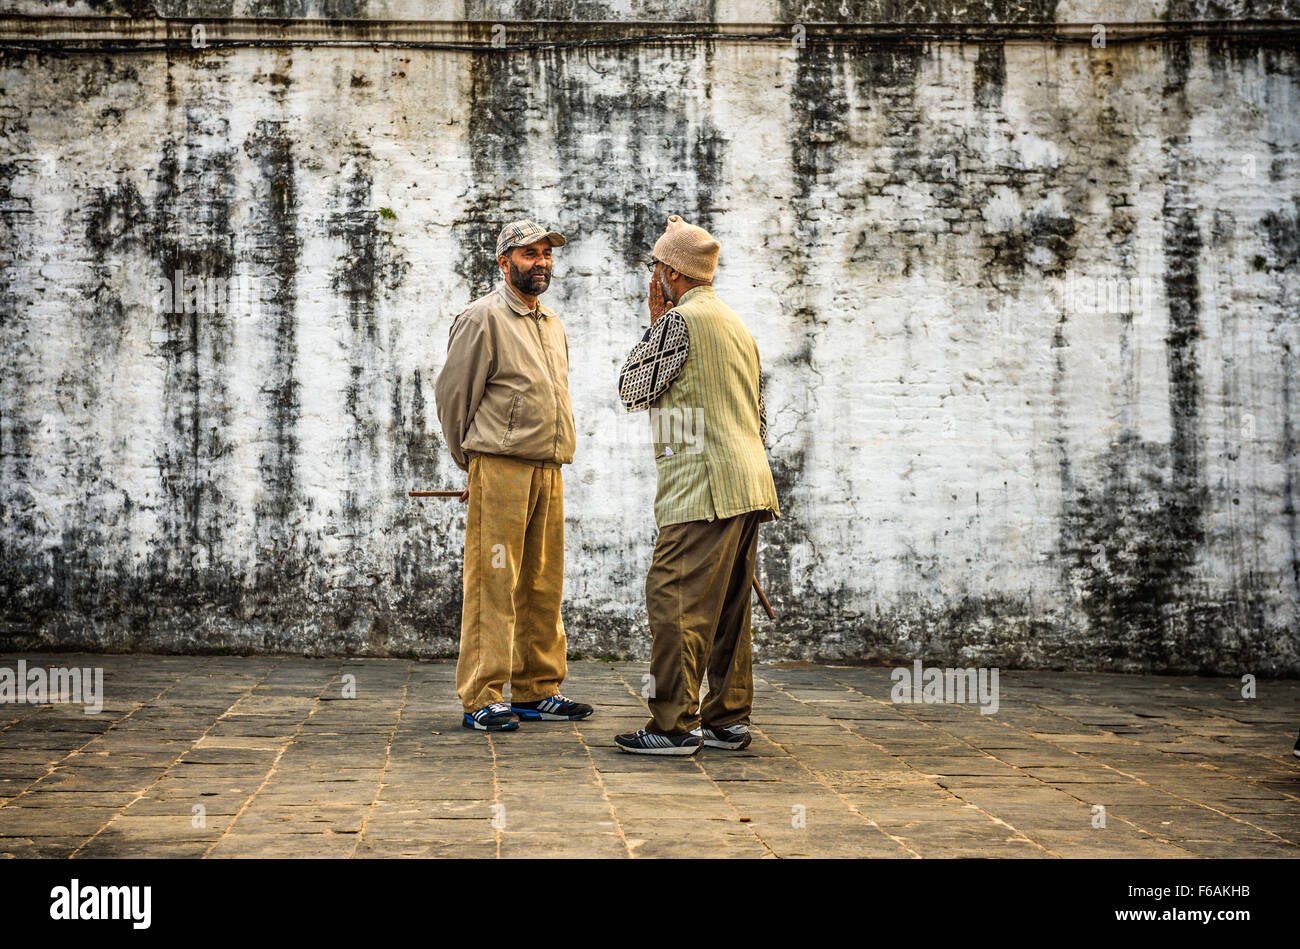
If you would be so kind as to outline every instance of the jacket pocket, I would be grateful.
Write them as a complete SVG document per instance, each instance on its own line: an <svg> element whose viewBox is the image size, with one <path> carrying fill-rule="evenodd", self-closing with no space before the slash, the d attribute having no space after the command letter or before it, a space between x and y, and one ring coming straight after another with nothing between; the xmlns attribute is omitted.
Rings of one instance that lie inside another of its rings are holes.
<svg viewBox="0 0 1300 949"><path fill-rule="evenodd" d="M510 412L501 443L502 448L508 448L513 440L514 436L519 407L522 399L522 393L516 393L512 400Z"/></svg>

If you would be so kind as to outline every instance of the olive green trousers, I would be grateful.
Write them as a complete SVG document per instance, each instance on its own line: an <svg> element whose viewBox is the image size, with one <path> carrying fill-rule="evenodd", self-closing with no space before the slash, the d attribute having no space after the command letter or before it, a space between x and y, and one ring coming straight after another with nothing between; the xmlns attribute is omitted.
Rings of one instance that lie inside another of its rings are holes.
<svg viewBox="0 0 1300 949"><path fill-rule="evenodd" d="M773 518L766 509L711 521L693 521L661 527L646 581L646 603L652 639L649 707L653 717L646 727L651 733L675 735L700 727L749 723L753 700L751 625L751 591L757 552L758 524ZM709 692L700 706L701 681L707 669Z"/></svg>

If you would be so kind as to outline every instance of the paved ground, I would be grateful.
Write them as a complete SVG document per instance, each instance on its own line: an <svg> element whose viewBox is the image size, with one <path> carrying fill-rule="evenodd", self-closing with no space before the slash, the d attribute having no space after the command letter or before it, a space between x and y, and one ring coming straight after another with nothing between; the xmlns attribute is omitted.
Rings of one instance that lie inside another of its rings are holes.
<svg viewBox="0 0 1300 949"><path fill-rule="evenodd" d="M1300 857L1300 760L1290 754L1300 720L1300 681L1261 681L1257 699L1243 699L1236 679L1004 672L997 714L981 715L976 705L893 704L887 669L826 666L758 666L754 743L743 753L706 750L681 760L632 756L616 750L612 736L645 724L641 663L573 662L565 692L599 707L587 722L522 725L517 733L489 736L460 728L452 662L41 654L0 656L0 666L102 666L105 708L90 716L78 705L0 704L0 857L207 856L954 857ZM356 697L343 697L352 675Z"/></svg>

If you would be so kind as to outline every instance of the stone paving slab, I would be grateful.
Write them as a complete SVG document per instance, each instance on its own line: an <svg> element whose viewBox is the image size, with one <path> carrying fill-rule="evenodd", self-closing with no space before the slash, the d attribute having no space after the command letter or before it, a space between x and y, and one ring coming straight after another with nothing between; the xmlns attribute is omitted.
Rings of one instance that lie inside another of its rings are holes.
<svg viewBox="0 0 1300 949"><path fill-rule="evenodd" d="M690 758L653 758L620 753L612 736L645 724L644 663L572 661L565 691L598 707L586 722L526 724L515 733L486 735L461 728L452 661L17 654L0 656L0 666L102 667L104 709L92 716L73 703L0 705L0 857L496 857L920 858L925 857L1300 857L1300 761L1290 753L1300 722L1300 681L1260 681L1256 698L1243 699L1236 679L1002 671L998 711L985 716L977 705L893 703L889 669L805 664L757 666L753 744L742 752L705 749Z"/></svg>

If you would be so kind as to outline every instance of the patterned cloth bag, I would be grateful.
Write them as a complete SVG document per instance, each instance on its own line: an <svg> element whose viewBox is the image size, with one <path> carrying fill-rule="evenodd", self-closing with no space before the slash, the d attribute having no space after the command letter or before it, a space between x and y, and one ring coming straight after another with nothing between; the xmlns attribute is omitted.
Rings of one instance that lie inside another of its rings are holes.
<svg viewBox="0 0 1300 949"><path fill-rule="evenodd" d="M629 412L647 409L668 387L683 365L689 352L689 334L685 319L680 315L670 310L652 324L629 355L619 375L619 391L621 400Z"/></svg>
<svg viewBox="0 0 1300 949"><path fill-rule="evenodd" d="M684 364L689 352L689 332L684 318L670 309L663 317L653 323L629 355L620 373L619 382L620 399L629 412L645 410L667 389ZM767 422L765 392L765 374L759 373L759 402L760 440L767 445Z"/></svg>

